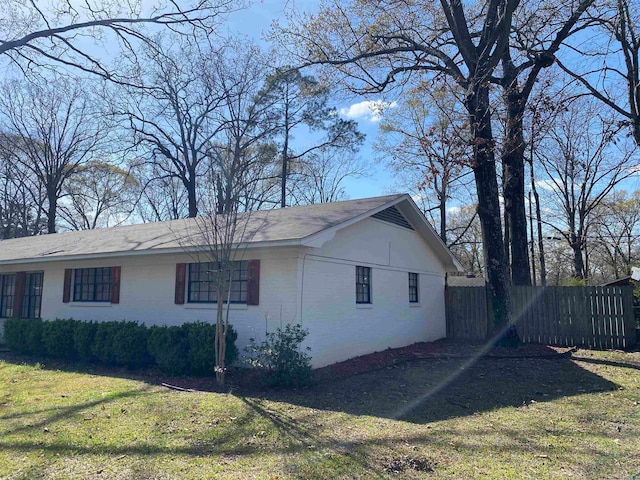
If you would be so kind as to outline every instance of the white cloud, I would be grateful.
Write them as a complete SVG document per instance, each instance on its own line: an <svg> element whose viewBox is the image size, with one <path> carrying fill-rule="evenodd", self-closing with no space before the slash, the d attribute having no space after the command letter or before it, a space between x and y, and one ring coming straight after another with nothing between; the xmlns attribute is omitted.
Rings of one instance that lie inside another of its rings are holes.
<svg viewBox="0 0 640 480"><path fill-rule="evenodd" d="M396 101L391 102L387 102L380 100L371 101L371 99L353 104L347 108L342 108L338 111L341 115L349 119L353 119L357 120L364 119L373 122L380 122L383 111L388 108L394 108L398 105Z"/></svg>
<svg viewBox="0 0 640 480"><path fill-rule="evenodd" d="M556 192L557 190L557 186L555 182L553 180L549 179L544 179L546 180L537 180L535 183L536 187L541 190L548 191Z"/></svg>

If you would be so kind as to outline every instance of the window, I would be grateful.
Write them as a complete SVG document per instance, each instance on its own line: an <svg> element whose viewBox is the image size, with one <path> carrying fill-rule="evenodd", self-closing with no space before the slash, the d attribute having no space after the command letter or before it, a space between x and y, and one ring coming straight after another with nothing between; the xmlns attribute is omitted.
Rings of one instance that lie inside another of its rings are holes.
<svg viewBox="0 0 640 480"><path fill-rule="evenodd" d="M418 274L409 272L408 275L409 299L409 303L415 303L419 302L418 285Z"/></svg>
<svg viewBox="0 0 640 480"><path fill-rule="evenodd" d="M188 284L188 303L217 303L217 298L216 281L219 270L215 262L206 262L204 263L193 263L189 264ZM230 303L247 303L247 291L248 261L231 261L229 291Z"/></svg>
<svg viewBox="0 0 640 480"><path fill-rule="evenodd" d="M35 272L31 273L27 273L25 277L25 287L22 311L22 318L40 318L41 314L41 306L43 282L43 272Z"/></svg>
<svg viewBox="0 0 640 480"><path fill-rule="evenodd" d="M111 302L112 272L112 267L102 267L100 268L86 268L74 270L74 279L73 302Z"/></svg>
<svg viewBox="0 0 640 480"><path fill-rule="evenodd" d="M14 316L13 307L15 298L16 274L8 274L6 275L0 275L0 318L9 318Z"/></svg>
<svg viewBox="0 0 640 480"><path fill-rule="evenodd" d="M356 303L361 304L371 304L371 294L370 290L371 282L371 267L356 266Z"/></svg>

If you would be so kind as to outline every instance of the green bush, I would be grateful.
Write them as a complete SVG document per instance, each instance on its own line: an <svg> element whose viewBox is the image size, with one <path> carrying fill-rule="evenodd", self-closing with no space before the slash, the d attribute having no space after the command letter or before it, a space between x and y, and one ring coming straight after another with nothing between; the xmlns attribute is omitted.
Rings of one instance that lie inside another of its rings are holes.
<svg viewBox="0 0 640 480"><path fill-rule="evenodd" d="M135 322L114 322L118 325L114 330L112 340L113 358L116 365L126 366L130 368L140 368L152 365L154 362L147 349L148 328Z"/></svg>
<svg viewBox="0 0 640 480"><path fill-rule="evenodd" d="M147 345L148 350L160 370L171 375L178 375L189 373L188 355L189 347L187 336L187 329L183 326L152 326L149 330Z"/></svg>
<svg viewBox="0 0 640 480"><path fill-rule="evenodd" d="M42 336L43 322L39 319L26 319L10 318L5 321L5 341L8 347L13 351L20 354L41 355L47 354L42 341Z"/></svg>
<svg viewBox="0 0 640 480"><path fill-rule="evenodd" d="M213 375L215 366L215 325L202 322L184 324L178 327L156 326L149 328L136 322L119 321L101 322L80 321L69 319L57 319L53 321L44 321L37 319L6 319L5 324L5 340L8 347L16 353L38 355L46 355L56 358L95 360L108 365L125 366L132 368L141 368L156 364L162 371L171 374ZM238 350L235 344L237 333L230 325L226 340L226 360L228 365L233 363L238 357Z"/></svg>
<svg viewBox="0 0 640 480"><path fill-rule="evenodd" d="M60 358L71 359L77 357L74 341L74 334L76 326L80 322L70 319L58 319L51 321L46 321L42 323L42 341L47 355L54 358Z"/></svg>
<svg viewBox="0 0 640 480"><path fill-rule="evenodd" d="M189 348L188 353L189 373L196 375L209 375L214 372L215 364L215 337L216 325L203 322L196 322L194 323L187 323L183 325L186 331L187 339ZM238 350L235 344L237 337L237 333L230 324L229 326L226 338L226 348L225 361L226 365L231 365L238 357Z"/></svg>
<svg viewBox="0 0 640 480"><path fill-rule="evenodd" d="M76 356L81 359L87 361L94 359L92 349L95 339L96 330L98 326L96 322L88 321L74 321L74 332L73 337Z"/></svg>
<svg viewBox="0 0 640 480"><path fill-rule="evenodd" d="M22 327L23 321L15 318L7 318L4 323L4 340L8 348L14 352L23 354L27 351L25 330Z"/></svg>
<svg viewBox="0 0 640 480"><path fill-rule="evenodd" d="M284 329L278 328L275 332L267 333L266 338L263 342L257 343L253 338L245 349L248 354L247 362L252 366L264 370L266 383L272 386L292 387L306 385L310 383L312 376L311 357L301 349L301 344L308 334L308 330L304 329L298 324L287 324ZM309 346L305 350L310 351Z"/></svg>
<svg viewBox="0 0 640 480"><path fill-rule="evenodd" d="M122 321L118 322L98 322L91 351L94 356L101 362L109 365L126 366L130 368L139 368L151 365L153 361L147 350L147 341L148 329L143 325L133 322Z"/></svg>
<svg viewBox="0 0 640 480"><path fill-rule="evenodd" d="M120 322L98 322L95 333L93 342L91 348L92 355L99 361L108 365L115 365L116 363L114 351L113 347L115 334L119 326Z"/></svg>

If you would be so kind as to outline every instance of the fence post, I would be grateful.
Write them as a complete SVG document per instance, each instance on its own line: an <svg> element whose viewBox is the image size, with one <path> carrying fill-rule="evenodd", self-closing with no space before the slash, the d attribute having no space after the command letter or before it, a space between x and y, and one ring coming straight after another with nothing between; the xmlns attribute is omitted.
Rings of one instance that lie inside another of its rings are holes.
<svg viewBox="0 0 640 480"><path fill-rule="evenodd" d="M624 320L623 323L623 334L624 338L623 345L623 349L630 349L636 345L636 334L635 317L633 303L634 303L633 292L633 286L622 286L622 300Z"/></svg>

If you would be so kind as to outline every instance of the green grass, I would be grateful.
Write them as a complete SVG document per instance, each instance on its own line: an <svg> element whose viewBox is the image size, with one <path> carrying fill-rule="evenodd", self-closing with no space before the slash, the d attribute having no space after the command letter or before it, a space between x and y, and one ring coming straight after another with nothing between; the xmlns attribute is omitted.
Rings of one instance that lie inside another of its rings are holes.
<svg viewBox="0 0 640 480"><path fill-rule="evenodd" d="M267 391L249 396L204 392L179 392L136 379L113 376L54 370L35 365L0 360L0 478L154 478L304 479L345 478L612 478L628 479L640 470L640 353L578 351L571 359L484 359L469 365L466 359L424 359L295 391Z"/></svg>

